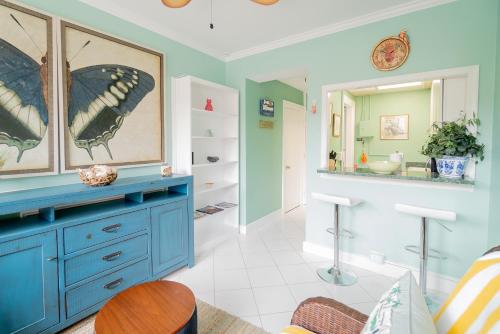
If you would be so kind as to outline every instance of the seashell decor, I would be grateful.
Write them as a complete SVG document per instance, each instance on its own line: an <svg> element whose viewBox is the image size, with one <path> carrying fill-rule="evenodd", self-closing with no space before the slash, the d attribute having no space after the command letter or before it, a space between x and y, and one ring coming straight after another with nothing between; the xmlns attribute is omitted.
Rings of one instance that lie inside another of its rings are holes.
<svg viewBox="0 0 500 334"><path fill-rule="evenodd" d="M81 181L85 184L91 186L104 186L108 185L112 183L116 180L118 175L116 169L112 167L104 165L95 165L91 167L86 169L80 169L78 170L80 177Z"/></svg>

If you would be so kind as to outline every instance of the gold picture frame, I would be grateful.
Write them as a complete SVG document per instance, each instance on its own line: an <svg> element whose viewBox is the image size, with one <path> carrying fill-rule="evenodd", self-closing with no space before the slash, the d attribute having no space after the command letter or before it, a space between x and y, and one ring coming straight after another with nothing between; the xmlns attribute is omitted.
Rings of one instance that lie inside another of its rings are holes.
<svg viewBox="0 0 500 334"><path fill-rule="evenodd" d="M380 140L409 140L409 117L408 113L403 115L384 115L380 116Z"/></svg>
<svg viewBox="0 0 500 334"><path fill-rule="evenodd" d="M164 116L164 54L106 34L61 20L61 60L60 58L62 96L60 136L63 172L96 164L102 164L118 166L127 166L157 164L164 162L165 157ZM91 87L98 87L101 83L94 77L104 75L109 77L108 91L105 87L101 87L102 92L89 92L85 83L87 72L93 74L92 78L97 84ZM84 91L93 97L73 95L71 89L76 84L80 85L79 90L74 92ZM101 117L105 121L92 123L92 117ZM75 106L74 97L86 100ZM92 131L88 130L91 125L95 126Z"/></svg>
<svg viewBox="0 0 500 334"><path fill-rule="evenodd" d="M0 33L0 41L3 50L2 63L0 69L1 92L11 97L3 108L4 113L0 114L0 175L11 176L23 176L56 174L58 170L57 157L57 113L56 103L57 85L56 76L57 70L54 44L53 21L52 17L31 9L2 0L0 0L0 19L2 23L2 29ZM19 101L14 106L11 101Z"/></svg>

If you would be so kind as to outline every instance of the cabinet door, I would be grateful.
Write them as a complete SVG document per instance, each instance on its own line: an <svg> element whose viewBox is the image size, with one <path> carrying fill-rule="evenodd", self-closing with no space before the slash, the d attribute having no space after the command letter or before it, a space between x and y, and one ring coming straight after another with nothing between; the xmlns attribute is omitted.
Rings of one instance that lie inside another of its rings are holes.
<svg viewBox="0 0 500 334"><path fill-rule="evenodd" d="M152 238L152 249L153 271L154 275L164 272L173 266L187 259L188 255L188 226L187 201L182 201L151 208Z"/></svg>
<svg viewBox="0 0 500 334"><path fill-rule="evenodd" d="M0 333L37 333L58 323L59 319L57 244L55 231L45 233L0 244Z"/></svg>

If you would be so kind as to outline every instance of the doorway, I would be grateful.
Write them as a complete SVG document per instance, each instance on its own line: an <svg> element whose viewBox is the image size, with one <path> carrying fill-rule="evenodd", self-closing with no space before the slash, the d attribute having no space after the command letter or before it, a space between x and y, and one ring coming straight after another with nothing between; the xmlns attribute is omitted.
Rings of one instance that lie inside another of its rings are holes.
<svg viewBox="0 0 500 334"><path fill-rule="evenodd" d="M283 196L283 211L286 213L304 204L305 192L306 148L306 130L305 107L285 100L283 102Z"/></svg>
<svg viewBox="0 0 500 334"><path fill-rule="evenodd" d="M355 112L356 110L355 103L350 97L343 93L343 102L344 124L344 131L342 140L343 146L342 163L344 168L353 169L355 162Z"/></svg>

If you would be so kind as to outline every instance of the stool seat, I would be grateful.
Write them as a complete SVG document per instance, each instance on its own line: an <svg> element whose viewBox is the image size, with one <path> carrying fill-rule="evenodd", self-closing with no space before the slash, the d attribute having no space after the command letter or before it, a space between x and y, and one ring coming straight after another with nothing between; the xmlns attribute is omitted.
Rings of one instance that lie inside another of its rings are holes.
<svg viewBox="0 0 500 334"><path fill-rule="evenodd" d="M350 207L356 206L362 202L361 200L353 198L343 197L334 195L319 193L315 192L311 194L313 198L322 201L334 204Z"/></svg>
<svg viewBox="0 0 500 334"><path fill-rule="evenodd" d="M438 220L452 221L456 221L456 213L451 211L440 210L428 208L414 206L402 204L396 204L395 209L396 211L416 216L421 217L430 218Z"/></svg>

